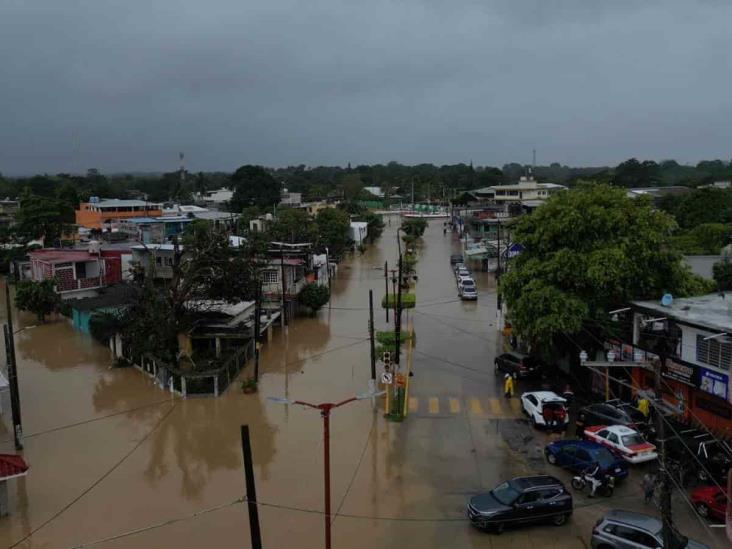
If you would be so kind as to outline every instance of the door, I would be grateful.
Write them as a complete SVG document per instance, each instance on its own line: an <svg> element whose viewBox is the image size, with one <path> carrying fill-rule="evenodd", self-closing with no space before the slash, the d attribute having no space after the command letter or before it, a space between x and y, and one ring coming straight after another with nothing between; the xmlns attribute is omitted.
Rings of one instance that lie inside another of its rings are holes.
<svg viewBox="0 0 732 549"><path fill-rule="evenodd" d="M515 510L515 517L518 522L527 522L538 519L541 516L540 491L531 491L523 494L518 500Z"/></svg>
<svg viewBox="0 0 732 549"><path fill-rule="evenodd" d="M589 468L592 463L592 458L589 453L585 449L579 448L581 449L577 449L576 456L574 462L574 466L573 470L579 473L584 471Z"/></svg>
<svg viewBox="0 0 732 549"><path fill-rule="evenodd" d="M558 452L557 457L558 464L570 470L574 470L576 447L575 445L566 445Z"/></svg>

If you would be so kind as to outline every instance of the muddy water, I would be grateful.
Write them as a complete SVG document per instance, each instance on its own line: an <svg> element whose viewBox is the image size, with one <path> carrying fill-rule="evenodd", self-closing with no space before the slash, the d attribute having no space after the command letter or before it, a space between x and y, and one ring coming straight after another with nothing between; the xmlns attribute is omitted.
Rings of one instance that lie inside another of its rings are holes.
<svg viewBox="0 0 732 549"><path fill-rule="evenodd" d="M262 354L260 392L256 395L241 395L234 384L220 399L175 399L134 369L110 369L109 351L58 318L16 335L25 435L25 458L32 467L26 479L10 481L11 516L0 520L0 546L39 547L71 547L96 542L93 547L201 547L215 543L217 547L248 547L247 509L233 502L244 494L239 426L246 422L252 431L259 500L270 504L259 509L266 547L322 547L322 424L316 411L266 402L269 395L315 402L344 399L367 390L370 373L367 333L368 289L374 289L377 327L385 327L384 311L378 306L384 291L383 263L396 264L395 220L376 245L341 264L330 305L313 318L299 318L285 330L276 329ZM360 401L335 411L332 420L333 508L357 517L339 516L334 523L334 541L338 547L402 547L405 535L427 547L443 546L458 537L473 539L462 522L424 523L418 530L413 523L362 517L403 518L440 517L452 520L462 516L463 494L493 480L494 475L475 459L469 424L461 421L459 429L415 418L402 424L387 424L370 401ZM495 394L495 380L486 374L492 365L494 308L491 276L475 273L481 296L477 304L458 301L447 258L459 248L453 237L442 235L442 221L431 222L419 255L418 308L411 315L417 334L413 395L426 398L468 394ZM7 409L3 415L2 452L13 452ZM15 313L18 327L35 325L33 316ZM484 441L484 452L496 454L493 443ZM511 469L510 456L497 456Z"/></svg>

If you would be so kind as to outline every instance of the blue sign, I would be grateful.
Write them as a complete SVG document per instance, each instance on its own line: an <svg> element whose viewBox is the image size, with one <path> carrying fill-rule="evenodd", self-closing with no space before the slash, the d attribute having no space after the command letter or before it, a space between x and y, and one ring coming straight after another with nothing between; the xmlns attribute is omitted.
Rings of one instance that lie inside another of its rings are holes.
<svg viewBox="0 0 732 549"><path fill-rule="evenodd" d="M703 391L722 399L727 400L729 377L728 375L704 368L700 368L700 389Z"/></svg>
<svg viewBox="0 0 732 549"><path fill-rule="evenodd" d="M522 245L515 243L517 244L512 244L507 250L506 255L508 258L512 258L517 256L524 251L524 247Z"/></svg>

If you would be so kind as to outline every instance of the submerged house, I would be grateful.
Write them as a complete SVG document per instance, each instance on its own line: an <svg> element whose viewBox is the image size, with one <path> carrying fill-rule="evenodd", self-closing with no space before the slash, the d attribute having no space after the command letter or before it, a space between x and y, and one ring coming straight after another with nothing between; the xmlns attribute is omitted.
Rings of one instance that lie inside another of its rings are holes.
<svg viewBox="0 0 732 549"><path fill-rule="evenodd" d="M72 318L73 328L87 334L90 334L90 320L93 314L104 312L118 312L129 303L132 297L132 289L128 285L124 283L101 289L97 296L75 300L71 302Z"/></svg>

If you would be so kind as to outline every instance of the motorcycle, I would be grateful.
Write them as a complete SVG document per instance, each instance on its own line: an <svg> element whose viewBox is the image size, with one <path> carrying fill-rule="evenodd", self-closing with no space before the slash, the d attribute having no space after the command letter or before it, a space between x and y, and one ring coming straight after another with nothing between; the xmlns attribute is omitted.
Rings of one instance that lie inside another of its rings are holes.
<svg viewBox="0 0 732 549"><path fill-rule="evenodd" d="M609 497L613 495L615 482L614 476L606 475L596 490L595 494L605 497ZM574 489L581 492L585 487L590 486L591 488L591 483L585 474L577 475L572 478L571 484Z"/></svg>

